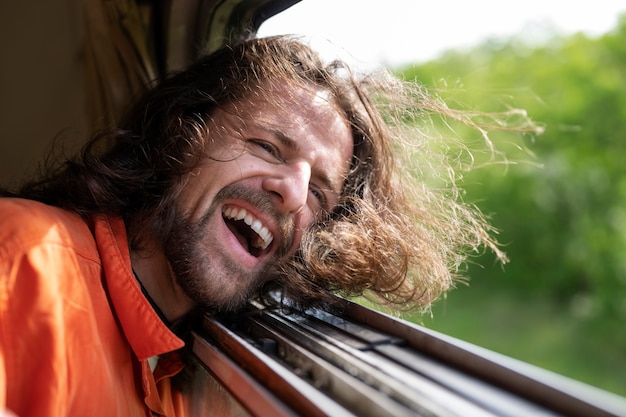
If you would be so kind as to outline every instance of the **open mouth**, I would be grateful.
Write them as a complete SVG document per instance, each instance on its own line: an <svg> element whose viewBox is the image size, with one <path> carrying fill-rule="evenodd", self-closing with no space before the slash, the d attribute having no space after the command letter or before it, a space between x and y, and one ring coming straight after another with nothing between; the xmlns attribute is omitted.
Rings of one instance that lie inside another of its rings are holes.
<svg viewBox="0 0 626 417"><path fill-rule="evenodd" d="M225 206L222 211L222 215L226 224L229 229L237 238L242 246L253 256L258 257L267 249L273 240L273 235L263 223L243 208L229 207Z"/></svg>

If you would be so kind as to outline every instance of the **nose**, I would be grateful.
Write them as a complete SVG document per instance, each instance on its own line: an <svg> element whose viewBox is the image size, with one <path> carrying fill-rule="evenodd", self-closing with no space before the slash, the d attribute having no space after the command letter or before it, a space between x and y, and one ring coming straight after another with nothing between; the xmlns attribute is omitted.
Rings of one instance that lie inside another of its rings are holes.
<svg viewBox="0 0 626 417"><path fill-rule="evenodd" d="M305 161L292 161L292 162L279 165L276 166L277 171L266 178L263 182L263 189L277 196L279 208L286 213L297 213L306 205L309 191L309 184L311 177L311 166Z"/></svg>

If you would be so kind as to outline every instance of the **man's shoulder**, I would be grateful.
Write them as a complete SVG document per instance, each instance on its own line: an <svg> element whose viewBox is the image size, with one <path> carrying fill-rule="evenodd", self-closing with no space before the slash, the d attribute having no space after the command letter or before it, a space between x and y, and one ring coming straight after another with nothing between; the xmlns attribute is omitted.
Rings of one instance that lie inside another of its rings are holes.
<svg viewBox="0 0 626 417"><path fill-rule="evenodd" d="M81 217L76 214L63 209L31 200L15 198L0 198L0 256L3 247L17 250L44 243L51 244L70 245L79 248L93 242L93 237L88 225Z"/></svg>
<svg viewBox="0 0 626 417"><path fill-rule="evenodd" d="M78 215L58 207L47 205L38 201L16 198L0 198L0 222L3 228L15 228L19 229L30 228L45 227L51 224L64 223L70 224L75 223L83 223Z"/></svg>

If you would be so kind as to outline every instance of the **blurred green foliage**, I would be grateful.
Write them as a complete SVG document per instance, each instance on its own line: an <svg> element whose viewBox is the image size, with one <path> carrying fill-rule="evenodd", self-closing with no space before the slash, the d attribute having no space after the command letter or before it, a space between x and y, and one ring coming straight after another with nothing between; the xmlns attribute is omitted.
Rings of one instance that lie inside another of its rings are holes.
<svg viewBox="0 0 626 417"><path fill-rule="evenodd" d="M478 156L475 169L465 174L462 183L468 201L475 202L501 232L498 238L512 261L505 266L496 265L492 254L481 255L469 264L470 287L453 290L447 302L435 307L434 318L424 324L478 344L626 395L626 271L626 14L613 30L596 39L580 34L564 37L554 34L538 45L519 37L488 41L467 52L450 51L433 61L401 69L398 74L434 89L451 106L503 113L514 107L525 109L530 118L544 126L544 133L538 136L501 132L491 134L495 147L506 153L510 164L493 164L488 157ZM493 320L493 316L510 318L486 329L493 339L510 339L510 344L484 339L467 320ZM465 294L473 303L474 314L455 305ZM553 355L549 360L536 355L542 350ZM555 323L552 332L546 332L543 323ZM566 364L558 364L562 359L572 356ZM577 367L590 369L579 373ZM558 337L568 331L567 337Z"/></svg>

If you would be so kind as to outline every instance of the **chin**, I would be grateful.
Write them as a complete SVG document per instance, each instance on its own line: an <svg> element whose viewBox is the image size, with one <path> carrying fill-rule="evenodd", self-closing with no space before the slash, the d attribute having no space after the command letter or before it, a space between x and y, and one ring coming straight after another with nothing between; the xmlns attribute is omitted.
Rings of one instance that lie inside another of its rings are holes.
<svg viewBox="0 0 626 417"><path fill-rule="evenodd" d="M212 314L219 314L236 312L242 309L251 297L249 293L244 294L240 293L236 294L224 294L222 293L213 298L212 300L206 297L203 297L203 302L200 303L204 310Z"/></svg>
<svg viewBox="0 0 626 417"><path fill-rule="evenodd" d="M216 282L215 276L209 277L194 277L184 276L177 276L179 284L188 297L192 299L195 303L205 310L210 313L226 313L236 311L242 308L250 298L256 291L256 286L248 284L241 283L239 279L233 280L226 282ZM221 278L226 279L226 277Z"/></svg>

